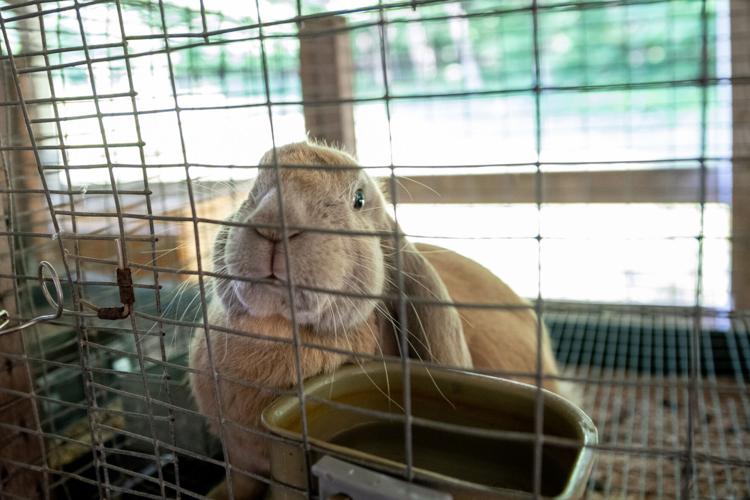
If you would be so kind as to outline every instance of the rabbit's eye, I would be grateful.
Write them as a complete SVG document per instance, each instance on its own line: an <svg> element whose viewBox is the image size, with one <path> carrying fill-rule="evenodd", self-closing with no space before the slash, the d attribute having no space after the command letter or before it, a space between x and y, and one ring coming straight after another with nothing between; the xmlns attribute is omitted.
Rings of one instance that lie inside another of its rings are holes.
<svg viewBox="0 0 750 500"><path fill-rule="evenodd" d="M362 189L358 189L355 193L354 195L353 204L353 208L357 210L361 209L364 207L365 203L365 198L364 193Z"/></svg>

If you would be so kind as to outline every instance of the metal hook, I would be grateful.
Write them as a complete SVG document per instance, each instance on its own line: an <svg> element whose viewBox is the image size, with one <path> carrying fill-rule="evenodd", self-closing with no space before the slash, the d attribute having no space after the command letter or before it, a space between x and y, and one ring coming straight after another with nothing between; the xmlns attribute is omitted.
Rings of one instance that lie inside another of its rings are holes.
<svg viewBox="0 0 750 500"><path fill-rule="evenodd" d="M38 268L38 278L43 295L50 306L54 308L54 313L39 316L26 322L4 330L0 330L0 336L23 330L39 323L54 320L60 318L63 313L63 293L61 284L57 273L50 263L46 261L41 261ZM10 321L10 316L8 312L4 310L0 310L0 318L5 317L0 324L0 329L7 325ZM56 299L51 295L46 283L45 270L50 274L49 278L54 286Z"/></svg>

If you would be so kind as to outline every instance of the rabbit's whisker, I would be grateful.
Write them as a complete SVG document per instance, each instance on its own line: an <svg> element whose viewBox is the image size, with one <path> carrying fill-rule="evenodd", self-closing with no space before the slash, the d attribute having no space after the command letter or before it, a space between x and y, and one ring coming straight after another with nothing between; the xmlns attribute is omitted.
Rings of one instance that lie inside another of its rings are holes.
<svg viewBox="0 0 750 500"><path fill-rule="evenodd" d="M432 355L432 350L429 344L428 336L426 333L423 325L421 319L417 310L413 304L411 304L412 309L414 310L415 316L418 322L423 335L415 338L421 341L423 337L425 342L421 342L426 348L429 355L430 359L434 359ZM432 374L429 368L426 367L426 371L432 382L434 386L443 399L454 409L456 408L455 406L444 393L440 388L437 383ZM419 354L415 351L416 354L419 358ZM421 357L420 356L420 361L423 361Z"/></svg>
<svg viewBox="0 0 750 500"><path fill-rule="evenodd" d="M359 357L355 351L350 339L348 335L344 335L344 338L347 342L353 360L357 365L366 377L378 391L390 401L397 406L403 410L397 402L393 401L389 394L384 391L372 378L366 371ZM336 310L338 311L338 305L335 305ZM340 310L339 312L339 318L340 316Z"/></svg>
<svg viewBox="0 0 750 500"><path fill-rule="evenodd" d="M393 403L403 411L403 408L394 401L391 396L390 385L390 381L386 362L384 353L381 344L370 323L367 319L362 317L362 313L360 311L360 319L362 319L374 341L382 359L386 382L386 396L390 406L391 403ZM351 299L348 300L351 302Z"/></svg>

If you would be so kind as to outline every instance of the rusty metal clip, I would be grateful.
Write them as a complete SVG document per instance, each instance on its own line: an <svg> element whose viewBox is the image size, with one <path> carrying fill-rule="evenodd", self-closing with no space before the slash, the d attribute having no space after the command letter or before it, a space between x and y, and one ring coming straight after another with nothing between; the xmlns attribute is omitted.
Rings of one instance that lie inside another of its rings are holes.
<svg viewBox="0 0 750 500"><path fill-rule="evenodd" d="M124 265L124 257L120 239L115 237L114 241L117 249L118 267L116 271L117 277L117 285L119 289L119 295L122 306L108 307L98 307L86 301L81 300L82 304L94 310L98 319L111 320L118 320L127 318L132 311L132 307L135 302L135 296L131 270Z"/></svg>
<svg viewBox="0 0 750 500"><path fill-rule="evenodd" d="M117 307L97 308L97 317L101 319L111 320L115 320L127 318L130 314L133 305L135 301L135 297L131 272L130 268L117 268L117 283L119 290L120 302L124 305Z"/></svg>

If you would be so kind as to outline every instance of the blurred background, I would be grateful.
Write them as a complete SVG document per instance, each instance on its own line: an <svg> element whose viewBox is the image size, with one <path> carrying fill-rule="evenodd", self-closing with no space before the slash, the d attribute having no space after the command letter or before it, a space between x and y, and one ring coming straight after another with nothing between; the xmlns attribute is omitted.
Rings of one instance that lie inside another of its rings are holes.
<svg viewBox="0 0 750 500"><path fill-rule="evenodd" d="M528 0L443 2L385 11L385 48L380 44L380 14L365 1L299 1L303 15L341 11L351 80L337 95L351 100L354 136L348 145L365 167L397 165L396 175L416 177L400 200L399 219L407 232L476 258L528 298L541 294L545 299L686 306L695 304L699 256L697 236L703 235L702 305L731 309L731 202L732 110L729 0L707 1L704 20L701 1L618 2L601 6L542 0L535 33ZM127 75L120 39L116 5L108 2L88 4L80 13L92 64L86 66L82 50L55 50L82 44L78 18L66 10L44 16L50 74L27 73L45 81L38 92L48 94L48 77L58 99L92 93L89 72L93 75L109 151L89 146L101 144L100 124L92 100L62 101L39 112L41 119L59 113L61 137L52 129L42 144L65 142L68 170L57 170L61 187L93 189L111 182L105 154L115 166L113 177L125 190L142 188L141 153L149 167L150 185L185 182L184 162L203 191L221 190L221 182L252 179L254 164L272 144L267 102L270 98L275 144L306 139L297 24L286 21L296 16L297 2L261 1L260 11L265 27L269 93L266 97L257 27L258 13L251 2L172 0L162 3L121 2L131 75ZM441 177L437 196L408 197L427 176L484 176L500 185L496 196L478 199L473 188ZM533 191L538 161L542 172L556 175L540 194ZM63 165L59 150L43 151L48 165ZM701 206L700 167L707 169L706 203ZM540 93L535 93L535 57L538 61ZM138 131L131 111L138 108ZM135 96L131 103L129 77Z"/></svg>
<svg viewBox="0 0 750 500"><path fill-rule="evenodd" d="M40 485L38 463L50 470L50 492L68 499L97 498L104 482L112 495L160 497L159 481L167 480L169 491L205 492L224 475L219 446L208 433L187 388L187 344L194 329L204 327L200 281L210 282L211 249L217 229L248 194L261 155L273 146L316 137L351 151L373 176L397 176L395 215L410 238L452 248L484 264L543 311L559 361L583 395L584 407L599 427L601 447L588 498L678 498L683 482L692 484L695 498L746 498L750 491L750 399L747 392L750 367L750 0L273 0L0 0L0 305L16 322L50 312L35 275L39 260L49 260L65 285L66 315L0 339L0 439L0 495ZM128 321L105 321L91 316L84 300L102 307L120 304L115 272L121 261L133 271L136 302Z"/></svg>

